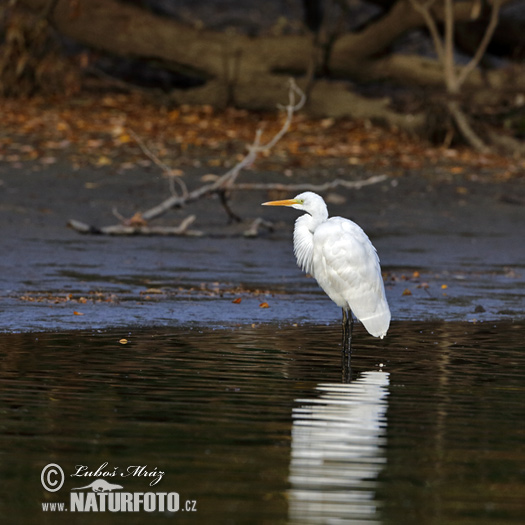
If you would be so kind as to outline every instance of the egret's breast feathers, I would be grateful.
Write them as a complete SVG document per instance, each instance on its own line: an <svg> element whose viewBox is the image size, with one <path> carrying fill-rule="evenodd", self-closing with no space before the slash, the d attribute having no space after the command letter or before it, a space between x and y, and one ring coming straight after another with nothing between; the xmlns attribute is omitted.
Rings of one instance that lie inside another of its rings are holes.
<svg viewBox="0 0 525 525"><path fill-rule="evenodd" d="M312 268L313 274L321 287L337 305L343 308L351 308L355 315L366 325L368 319L372 324L374 319L388 326L390 314L386 301L382 276L378 257L375 249L362 229L353 222L335 216L321 225L316 229L313 240L313 259ZM371 333L378 330L372 329Z"/></svg>

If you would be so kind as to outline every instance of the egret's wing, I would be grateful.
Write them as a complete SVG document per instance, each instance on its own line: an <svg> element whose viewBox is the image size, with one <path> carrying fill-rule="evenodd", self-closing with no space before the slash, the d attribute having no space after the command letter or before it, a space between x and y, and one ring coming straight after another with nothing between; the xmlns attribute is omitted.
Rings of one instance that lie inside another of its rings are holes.
<svg viewBox="0 0 525 525"><path fill-rule="evenodd" d="M315 229L314 238L313 275L323 289L336 304L343 308L349 308L373 336L385 336L390 320L390 312L386 301L383 281L378 257L375 249L367 236L359 226L351 221L338 217L333 217Z"/></svg>

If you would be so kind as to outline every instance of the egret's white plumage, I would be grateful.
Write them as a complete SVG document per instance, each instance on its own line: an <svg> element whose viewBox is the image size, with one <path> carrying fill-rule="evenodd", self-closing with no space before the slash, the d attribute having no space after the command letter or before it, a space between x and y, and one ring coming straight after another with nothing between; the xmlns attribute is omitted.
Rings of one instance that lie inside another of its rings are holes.
<svg viewBox="0 0 525 525"><path fill-rule="evenodd" d="M263 203L267 205L289 206L308 212L296 220L294 231L294 250L299 266L314 277L320 286L335 303L342 308L344 312L352 311L372 336L384 338L389 327L391 316L385 293L378 255L374 247L365 233L356 223L341 217L328 218L327 206L321 196L311 192L306 192L298 195L293 199Z"/></svg>

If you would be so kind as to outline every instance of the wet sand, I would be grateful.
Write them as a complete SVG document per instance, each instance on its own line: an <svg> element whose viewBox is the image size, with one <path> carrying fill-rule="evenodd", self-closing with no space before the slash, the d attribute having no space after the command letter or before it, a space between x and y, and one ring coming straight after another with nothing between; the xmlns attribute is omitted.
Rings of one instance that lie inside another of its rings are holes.
<svg viewBox="0 0 525 525"><path fill-rule="evenodd" d="M176 224L192 213L198 217L193 227L211 235L200 238L172 237L112 237L80 234L66 227L71 218L99 226L116 223L113 209L128 217L168 197L167 181L152 171L134 170L119 174L108 168L71 170L68 165L54 165L35 172L29 163L18 170L6 165L0 166L0 224L2 231L0 266L0 330L6 332L105 328L123 326L173 326L197 323L214 326L270 322L293 323L339 323L339 310L295 264L291 241L293 222L299 213L294 210L261 208L259 204L269 198L268 192L246 191L232 194L232 209L246 220L242 224L230 224L218 200L214 196L165 215L157 224ZM363 227L380 253L393 320L491 321L489 320L523 320L525 299L525 182L522 178L504 182L467 179L428 172L387 179L381 183L358 190L337 190L324 195L332 202L335 193L343 202L329 205L330 214L351 218ZM251 239L240 235L257 216L273 221L276 229ZM248 171L242 182L282 181L281 173ZM188 186L196 187L204 170L185 175ZM375 173L347 174L343 178L367 178ZM303 180L320 180L323 176L310 172Z"/></svg>

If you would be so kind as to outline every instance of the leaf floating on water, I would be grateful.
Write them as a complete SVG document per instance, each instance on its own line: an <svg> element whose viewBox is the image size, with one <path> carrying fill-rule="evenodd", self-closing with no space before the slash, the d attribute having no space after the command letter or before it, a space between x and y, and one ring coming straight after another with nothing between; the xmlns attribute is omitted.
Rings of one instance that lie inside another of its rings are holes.
<svg viewBox="0 0 525 525"><path fill-rule="evenodd" d="M412 294L411 290L407 288L403 291L402 296L411 296Z"/></svg>
<svg viewBox="0 0 525 525"><path fill-rule="evenodd" d="M79 316L85 315L83 313L76 311L74 311L73 314Z"/></svg>
<svg viewBox="0 0 525 525"><path fill-rule="evenodd" d="M125 344L129 343L128 342L128 340L124 338L123 338L119 340L119 343L124 345Z"/></svg>
<svg viewBox="0 0 525 525"><path fill-rule="evenodd" d="M231 302L235 304L240 304L242 300L243 299L239 297L240 298L238 298L235 299Z"/></svg>
<svg viewBox="0 0 525 525"><path fill-rule="evenodd" d="M263 302L258 306L261 308L269 308L269 304L267 302Z"/></svg>

